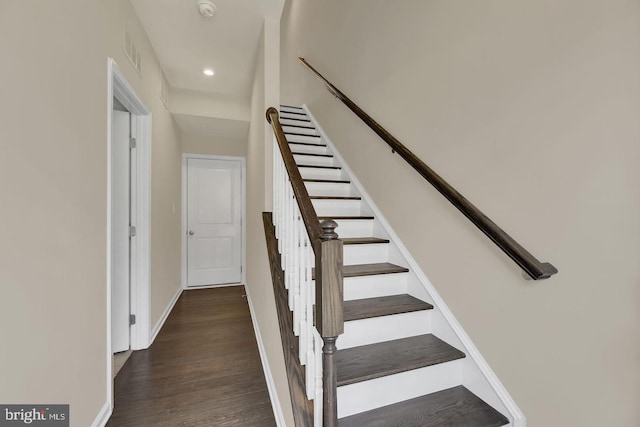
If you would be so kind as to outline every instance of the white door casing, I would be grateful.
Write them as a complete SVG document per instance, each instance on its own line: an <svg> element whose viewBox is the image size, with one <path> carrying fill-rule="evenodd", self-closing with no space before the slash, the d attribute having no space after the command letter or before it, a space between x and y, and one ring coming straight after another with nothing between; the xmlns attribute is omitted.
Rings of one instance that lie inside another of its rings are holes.
<svg viewBox="0 0 640 427"><path fill-rule="evenodd" d="M242 162L237 160L220 160L187 158L187 286L202 286L235 283L240 283L242 279Z"/></svg>
<svg viewBox="0 0 640 427"><path fill-rule="evenodd" d="M130 214L130 150L129 146L130 132L130 113L114 110L112 118L112 207L112 263L111 268L112 276L112 302L111 306L112 312L112 353L128 350L130 346L130 328L129 324L130 304L130 243L129 236Z"/></svg>

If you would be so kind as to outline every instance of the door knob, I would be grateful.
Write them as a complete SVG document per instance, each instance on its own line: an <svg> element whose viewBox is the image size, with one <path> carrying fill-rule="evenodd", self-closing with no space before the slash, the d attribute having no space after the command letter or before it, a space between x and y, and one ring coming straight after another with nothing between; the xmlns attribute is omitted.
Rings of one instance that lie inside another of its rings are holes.
<svg viewBox="0 0 640 427"><path fill-rule="evenodd" d="M193 236L195 234L193 230L189 230L188 234L191 236Z"/></svg>

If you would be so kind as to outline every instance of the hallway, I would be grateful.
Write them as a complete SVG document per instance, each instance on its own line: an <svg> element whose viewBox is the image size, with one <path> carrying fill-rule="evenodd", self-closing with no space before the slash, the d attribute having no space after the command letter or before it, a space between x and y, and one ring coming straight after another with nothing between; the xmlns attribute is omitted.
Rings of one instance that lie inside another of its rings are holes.
<svg viewBox="0 0 640 427"><path fill-rule="evenodd" d="M115 379L115 408L107 427L185 426L276 426L263 372L244 288L240 286L213 289L189 290L182 294L152 346L147 350L134 352Z"/></svg>

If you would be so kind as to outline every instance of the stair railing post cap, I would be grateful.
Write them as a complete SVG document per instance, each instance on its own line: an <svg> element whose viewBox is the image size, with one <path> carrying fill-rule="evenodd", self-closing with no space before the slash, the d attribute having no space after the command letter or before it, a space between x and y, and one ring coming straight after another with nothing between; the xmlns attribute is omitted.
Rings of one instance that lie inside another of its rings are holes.
<svg viewBox="0 0 640 427"><path fill-rule="evenodd" d="M320 237L322 241L333 240L338 240L338 235L334 230L339 226L334 220L328 219L321 222L320 226L322 230L322 233Z"/></svg>
<svg viewBox="0 0 640 427"><path fill-rule="evenodd" d="M269 107L266 111L266 118L269 124L270 122L270 125L272 121L271 118L271 114L275 113L277 117L279 115L278 112L278 110L274 107Z"/></svg>

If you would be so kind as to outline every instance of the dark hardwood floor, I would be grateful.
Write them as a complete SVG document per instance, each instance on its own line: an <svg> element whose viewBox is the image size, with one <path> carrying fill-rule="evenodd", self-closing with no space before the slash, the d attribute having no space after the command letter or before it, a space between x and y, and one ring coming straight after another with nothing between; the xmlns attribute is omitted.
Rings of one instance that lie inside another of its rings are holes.
<svg viewBox="0 0 640 427"><path fill-rule="evenodd" d="M263 372L249 310L243 286L184 291L152 346L147 350L135 351L115 379L115 409L107 427L130 427L251 426L276 426Z"/></svg>

